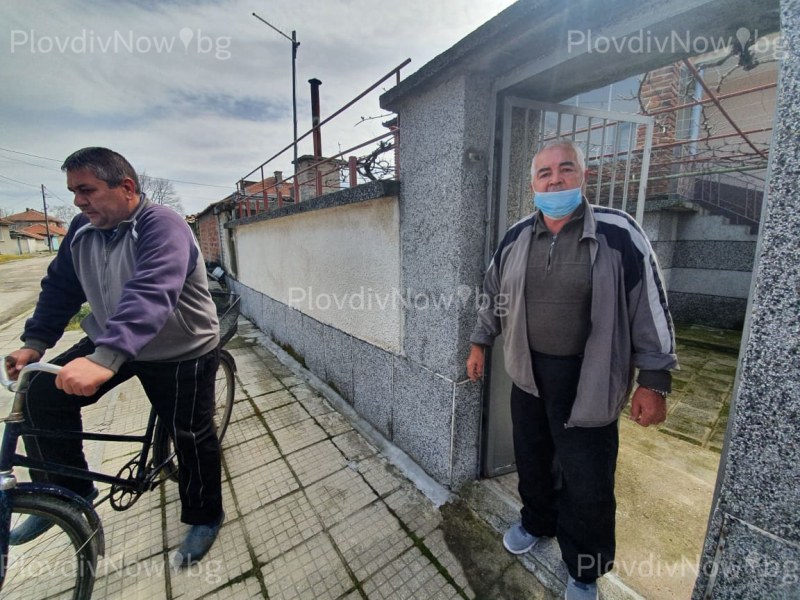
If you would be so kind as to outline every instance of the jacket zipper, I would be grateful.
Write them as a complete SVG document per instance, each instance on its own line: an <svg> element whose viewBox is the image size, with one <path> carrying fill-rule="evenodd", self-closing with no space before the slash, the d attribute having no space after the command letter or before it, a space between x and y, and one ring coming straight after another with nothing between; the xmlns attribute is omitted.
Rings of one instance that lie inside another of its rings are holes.
<svg viewBox="0 0 800 600"><path fill-rule="evenodd" d="M105 308L106 318L110 318L111 313L108 301L107 290L109 289L108 272L109 268L110 245L109 240L104 239L104 256L103 279L103 289L100 291L103 299L103 304Z"/></svg>
<svg viewBox="0 0 800 600"><path fill-rule="evenodd" d="M557 234L552 237L548 252L547 265L546 269L546 273L550 273L551 271L553 251L555 245L557 240Z"/></svg>

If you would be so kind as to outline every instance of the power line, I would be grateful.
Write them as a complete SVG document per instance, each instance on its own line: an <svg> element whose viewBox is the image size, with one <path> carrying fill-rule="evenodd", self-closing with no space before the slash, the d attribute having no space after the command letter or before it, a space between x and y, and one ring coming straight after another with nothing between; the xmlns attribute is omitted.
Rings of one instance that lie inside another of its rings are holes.
<svg viewBox="0 0 800 600"><path fill-rule="evenodd" d="M225 186L185 181L153 176L154 178L163 179L167 181L189 185L193 185L207 187L211 187L225 189L231 189L232 185ZM27 153L6 148L0 147L0 150L22 155L60 163L60 160L48 157ZM42 168L47 168L40 165L35 165L32 163L25 163L34 166L38 166ZM24 160L19 162L25 162Z"/></svg>
<svg viewBox="0 0 800 600"><path fill-rule="evenodd" d="M0 174L0 178L20 184L33 187L39 188L39 185L20 181L12 178L1 175Z"/></svg>
<svg viewBox="0 0 800 600"><path fill-rule="evenodd" d="M72 206L72 203L69 203L60 197L51 190L45 186L45 191L46 189L47 194L54 197L60 201L65 205Z"/></svg>
<svg viewBox="0 0 800 600"><path fill-rule="evenodd" d="M57 170L52 167L48 167L44 165L41 165L18 159L11 157L7 157L3 156L5 157L0 157L4 160L8 160L13 161L40 168L50 170Z"/></svg>
<svg viewBox="0 0 800 600"><path fill-rule="evenodd" d="M0 147L0 150L13 153L41 159L56 162L61 162L60 160L27 153Z"/></svg>

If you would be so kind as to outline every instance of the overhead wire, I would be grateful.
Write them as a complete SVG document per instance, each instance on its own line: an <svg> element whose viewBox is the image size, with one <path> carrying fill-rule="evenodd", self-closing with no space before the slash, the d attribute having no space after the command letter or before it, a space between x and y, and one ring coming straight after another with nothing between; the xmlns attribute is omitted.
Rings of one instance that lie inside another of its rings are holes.
<svg viewBox="0 0 800 600"><path fill-rule="evenodd" d="M227 186L195 182L173 179L162 177L156 177L159 179L163 179L167 181L189 185L193 185L207 187L211 187L225 189L229 189L233 186ZM0 147L0 151L8 152L41 159L60 163L61 161L57 159L51 158L2 147ZM10 157L6 157L12 160L17 160L26 164L43 168L48 168L41 165L36 165L32 163L27 163L18 159L13 159Z"/></svg>

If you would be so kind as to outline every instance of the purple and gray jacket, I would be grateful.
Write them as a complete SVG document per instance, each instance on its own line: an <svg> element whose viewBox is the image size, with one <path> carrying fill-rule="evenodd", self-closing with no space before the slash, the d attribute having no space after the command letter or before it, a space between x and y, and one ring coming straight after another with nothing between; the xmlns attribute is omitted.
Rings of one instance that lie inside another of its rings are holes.
<svg viewBox="0 0 800 600"><path fill-rule="evenodd" d="M22 338L24 346L43 353L60 339L68 322L86 300L92 311L80 324L97 348L89 359L116 372L128 360L167 362L175 362L199 357L212 350L219 342L219 330L215 306L208 290L208 283L201 253L191 230L180 215L168 208L152 204L142 196L136 211L113 232L96 228L82 214L74 218L67 235L41 284L42 288L33 316L27 320Z"/></svg>

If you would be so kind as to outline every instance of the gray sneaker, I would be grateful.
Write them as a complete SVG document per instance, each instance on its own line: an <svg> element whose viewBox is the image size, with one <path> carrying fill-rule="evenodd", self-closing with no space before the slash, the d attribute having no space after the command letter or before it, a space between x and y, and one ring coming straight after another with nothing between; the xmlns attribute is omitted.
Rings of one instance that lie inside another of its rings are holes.
<svg viewBox="0 0 800 600"><path fill-rule="evenodd" d="M516 523L507 530L503 537L503 546L511 553L517 555L526 553L534 547L540 538L529 533L525 530L521 523Z"/></svg>
<svg viewBox="0 0 800 600"><path fill-rule="evenodd" d="M598 595L597 585L595 582L591 583L581 583L569 576L565 593L564 600L598 600Z"/></svg>

